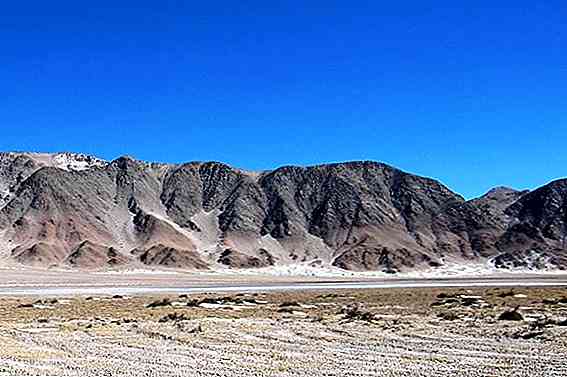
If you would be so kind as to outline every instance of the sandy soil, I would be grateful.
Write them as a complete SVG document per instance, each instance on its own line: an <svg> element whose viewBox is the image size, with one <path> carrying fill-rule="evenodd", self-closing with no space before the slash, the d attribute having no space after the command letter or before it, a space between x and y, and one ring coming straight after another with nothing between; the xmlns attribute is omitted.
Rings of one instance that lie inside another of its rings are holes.
<svg viewBox="0 0 567 377"><path fill-rule="evenodd" d="M114 297L0 297L0 375L117 376L529 376L566 376L567 370L564 360L567 351L567 288L441 288L281 292L238 294L226 294ZM518 306L519 321L498 320L501 313Z"/></svg>

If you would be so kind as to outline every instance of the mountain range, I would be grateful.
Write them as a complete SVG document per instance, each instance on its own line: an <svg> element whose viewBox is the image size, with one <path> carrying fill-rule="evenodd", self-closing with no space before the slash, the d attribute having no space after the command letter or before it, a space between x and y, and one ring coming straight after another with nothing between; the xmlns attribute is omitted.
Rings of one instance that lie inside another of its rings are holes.
<svg viewBox="0 0 567 377"><path fill-rule="evenodd" d="M518 191L503 187L495 188L480 198L468 201L436 180L407 173L386 164L369 161L348 162L307 167L288 166L265 172L249 172L216 162L193 162L182 164L147 163L125 156L109 162L87 155L68 153L0 153L0 264L7 266L63 267L92 270L115 268L170 268L194 270L242 269L305 264L314 267L333 267L353 271L381 271L391 273L442 267L451 264L485 263L496 268L563 269L567 268L567 179L557 180L533 191Z"/></svg>

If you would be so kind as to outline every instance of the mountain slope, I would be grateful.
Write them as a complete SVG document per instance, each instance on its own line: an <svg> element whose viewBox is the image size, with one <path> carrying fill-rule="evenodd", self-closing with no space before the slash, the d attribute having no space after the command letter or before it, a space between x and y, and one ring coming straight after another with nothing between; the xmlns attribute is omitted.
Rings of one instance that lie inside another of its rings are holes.
<svg viewBox="0 0 567 377"><path fill-rule="evenodd" d="M117 268L125 266L146 266L196 269L247 268L306 263L358 271L376 270L392 273L422 268L438 267L450 263L489 262L498 267L561 268L567 266L563 240L566 230L567 181L557 181L532 192L520 192L506 188L496 188L477 200L467 201L435 180L410 174L381 163L363 161L304 167L289 166L258 174L247 172L216 162L195 162L179 165L148 163L125 157L109 162L83 155L65 154L0 153L0 253L4 262L46 266L58 265L77 268Z"/></svg>
<svg viewBox="0 0 567 377"><path fill-rule="evenodd" d="M506 268L515 267L523 267L539 269L545 266L553 266L560 269L567 269L567 179L562 179L550 183L538 189L524 195L505 210L506 215L513 219L508 228L499 241L499 249L502 253L495 258L494 262L497 266Z"/></svg>

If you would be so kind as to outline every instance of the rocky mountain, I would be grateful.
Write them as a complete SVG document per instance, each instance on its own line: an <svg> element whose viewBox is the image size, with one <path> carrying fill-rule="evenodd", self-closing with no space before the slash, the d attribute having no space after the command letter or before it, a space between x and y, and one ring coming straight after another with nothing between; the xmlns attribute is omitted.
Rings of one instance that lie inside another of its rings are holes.
<svg viewBox="0 0 567 377"><path fill-rule="evenodd" d="M56 266L87 269L146 267L193 269L250 268L302 264L318 267L332 266L348 270L397 272L425 268L434 268L455 263L488 263L500 268L565 268L567 264L566 242L567 226L567 180L559 180L532 192L520 192L507 188L497 188L478 199L467 201L434 179L416 176L377 162L352 162L306 167L289 166L261 173L246 172L218 162L193 162L179 165L147 163L126 156L110 162L79 154L1 153L0 158L0 257L3 264L20 264L44 267Z"/></svg>

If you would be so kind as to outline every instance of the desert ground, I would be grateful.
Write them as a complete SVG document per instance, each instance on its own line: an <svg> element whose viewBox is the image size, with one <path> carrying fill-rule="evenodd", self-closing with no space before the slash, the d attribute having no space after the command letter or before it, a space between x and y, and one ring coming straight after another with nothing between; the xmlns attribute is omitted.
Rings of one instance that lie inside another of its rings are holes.
<svg viewBox="0 0 567 377"><path fill-rule="evenodd" d="M286 290L243 292L238 291L184 294L86 294L34 295L32 290L22 295L2 294L0 300L0 376L316 376L567 376L567 290L558 278L557 286L493 287L428 287ZM4 278L3 287L10 283ZM265 283L261 278L255 285Z"/></svg>
<svg viewBox="0 0 567 377"><path fill-rule="evenodd" d="M50 295L58 296L134 294L181 294L185 293L240 292L329 289L395 288L446 287L481 287L494 286L505 287L528 286L567 286L567 274L560 272L526 272L521 270L514 272L483 271L476 268L457 271L453 270L431 273L417 273L392 275L383 273L359 273L323 274L318 270L286 271L285 275L273 270L261 271L232 270L224 271L202 272L169 269L165 270L114 270L86 271L67 269L36 269L26 268L0 268L0 296Z"/></svg>

